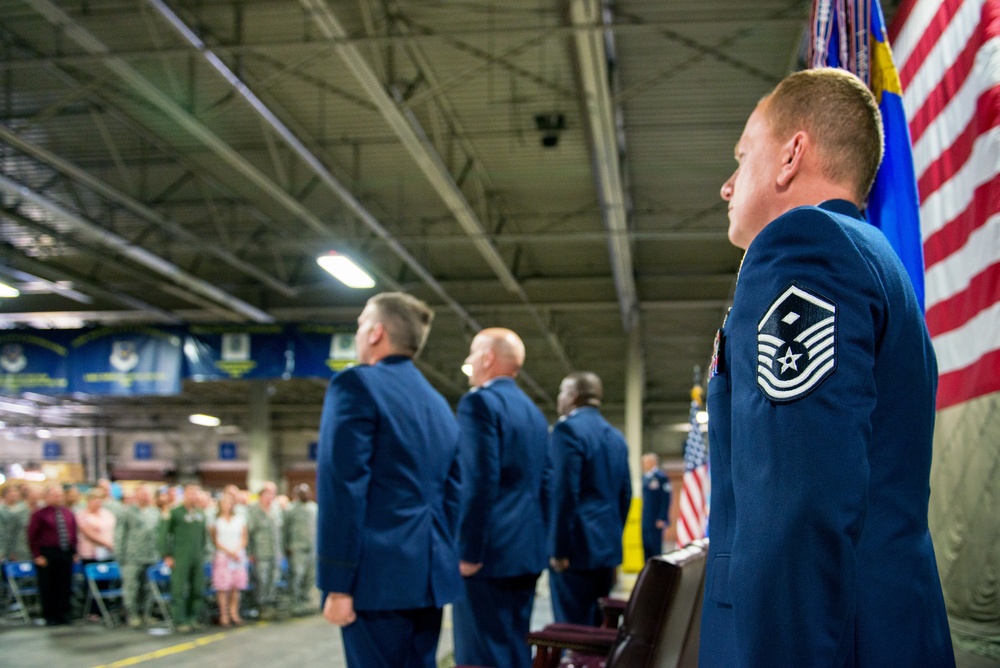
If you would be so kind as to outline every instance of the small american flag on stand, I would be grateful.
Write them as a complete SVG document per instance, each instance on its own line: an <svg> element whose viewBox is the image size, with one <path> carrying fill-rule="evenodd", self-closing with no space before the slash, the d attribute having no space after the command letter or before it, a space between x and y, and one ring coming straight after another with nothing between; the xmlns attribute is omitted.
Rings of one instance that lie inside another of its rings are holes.
<svg viewBox="0 0 1000 668"><path fill-rule="evenodd" d="M707 451L705 442L697 416L700 405L697 399L700 388L694 390L690 413L690 428L684 449L685 469L683 479L683 487L680 499L680 509L677 525L677 547L681 548L706 536L708 517L707 503L709 496L709 480L707 468Z"/></svg>

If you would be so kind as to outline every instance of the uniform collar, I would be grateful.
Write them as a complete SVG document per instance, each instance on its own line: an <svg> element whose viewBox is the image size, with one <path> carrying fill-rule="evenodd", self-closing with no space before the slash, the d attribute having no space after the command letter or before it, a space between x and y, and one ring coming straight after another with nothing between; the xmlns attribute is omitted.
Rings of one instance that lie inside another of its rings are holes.
<svg viewBox="0 0 1000 668"><path fill-rule="evenodd" d="M404 362L412 361L412 358L408 356L400 354L393 354L382 358L376 364L396 364Z"/></svg>
<svg viewBox="0 0 1000 668"><path fill-rule="evenodd" d="M513 382L513 378L508 376L497 376L486 381L479 387L483 388L487 388L497 382L504 381L509 381Z"/></svg>
<svg viewBox="0 0 1000 668"><path fill-rule="evenodd" d="M589 410L600 411L596 406L587 405L583 405L585 406L580 406L575 408L568 413L565 417L567 418L571 417L580 412L585 410Z"/></svg>
<svg viewBox="0 0 1000 668"><path fill-rule="evenodd" d="M854 203L841 199L830 199L819 204L819 208L836 213L849 216L859 220L864 220L864 216Z"/></svg>

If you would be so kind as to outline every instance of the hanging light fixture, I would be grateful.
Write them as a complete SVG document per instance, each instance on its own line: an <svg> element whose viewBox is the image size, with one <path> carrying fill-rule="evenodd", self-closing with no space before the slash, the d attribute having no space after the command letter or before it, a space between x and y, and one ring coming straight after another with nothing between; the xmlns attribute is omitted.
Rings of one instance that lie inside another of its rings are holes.
<svg viewBox="0 0 1000 668"><path fill-rule="evenodd" d="M189 420L192 424L209 427L216 427L220 425L221 421L218 417L202 414L193 414L189 416Z"/></svg>
<svg viewBox="0 0 1000 668"><path fill-rule="evenodd" d="M14 298L19 296L20 294L19 290L13 287L3 283L0 283L0 298Z"/></svg>
<svg viewBox="0 0 1000 668"><path fill-rule="evenodd" d="M319 256L316 261L321 267L347 286L356 289L367 289L375 286L375 280L359 266L348 257L335 251L330 251L329 253Z"/></svg>

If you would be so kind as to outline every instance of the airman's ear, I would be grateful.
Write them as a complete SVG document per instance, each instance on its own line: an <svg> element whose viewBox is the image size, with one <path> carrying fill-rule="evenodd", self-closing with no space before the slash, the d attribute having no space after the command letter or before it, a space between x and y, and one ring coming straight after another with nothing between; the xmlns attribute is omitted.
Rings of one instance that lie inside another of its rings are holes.
<svg viewBox="0 0 1000 668"><path fill-rule="evenodd" d="M381 341L386 336L386 332L384 326L381 322L376 322L369 331L368 340L369 345L375 345Z"/></svg>
<svg viewBox="0 0 1000 668"><path fill-rule="evenodd" d="M780 155L782 162L776 181L778 187L785 188L790 184L800 169L806 152L810 144L808 135L803 131L798 131L782 147Z"/></svg>

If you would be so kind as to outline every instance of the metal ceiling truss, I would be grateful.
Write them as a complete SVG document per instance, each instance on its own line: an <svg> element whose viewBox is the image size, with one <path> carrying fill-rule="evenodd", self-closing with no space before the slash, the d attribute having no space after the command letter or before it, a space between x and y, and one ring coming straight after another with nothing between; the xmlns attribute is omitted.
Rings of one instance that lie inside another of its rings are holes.
<svg viewBox="0 0 1000 668"><path fill-rule="evenodd" d="M42 147L25 140L17 134L0 125L0 140L22 152L33 157L49 167L86 186L91 190L142 219L157 226L165 232L178 239L190 244L200 252L206 253L235 269L257 280L287 297L292 297L297 293L294 288L278 280L215 244L205 244L203 239L192 233L178 223L164 216L137 200L114 188L87 172Z"/></svg>
<svg viewBox="0 0 1000 668"><path fill-rule="evenodd" d="M11 197L34 205L80 236L109 249L191 291L227 308L254 322L266 323L274 322L274 318L258 308L223 291L156 255L136 245L36 191L6 176L0 175L0 191ZM48 224L44 219L36 223Z"/></svg>

